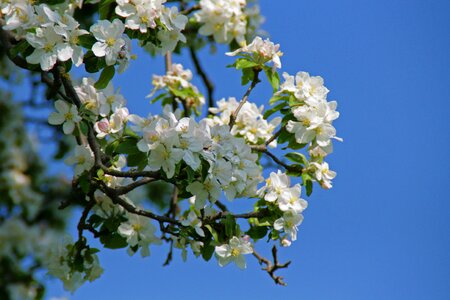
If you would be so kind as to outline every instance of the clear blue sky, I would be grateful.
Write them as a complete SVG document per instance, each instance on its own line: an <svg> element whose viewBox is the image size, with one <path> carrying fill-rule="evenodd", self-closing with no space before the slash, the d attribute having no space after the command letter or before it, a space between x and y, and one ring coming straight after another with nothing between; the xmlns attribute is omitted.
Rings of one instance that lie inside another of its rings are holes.
<svg viewBox="0 0 450 300"><path fill-rule="evenodd" d="M177 256L170 267L161 267L168 248L153 248L151 258L130 257L123 251L103 251L100 258L106 272L99 280L81 287L71 299L279 299L448 299L450 292L450 103L450 1L353 0L277 1L261 0L262 12L267 18L264 27L282 47L284 71L292 73L302 70L324 77L330 92L329 98L338 100L341 117L335 124L344 143L338 144L329 159L331 167L339 173L331 191L314 190L296 243L281 252L281 260L292 259L293 263L287 270L281 271L289 285L285 288L274 285L266 273L262 272L253 257L248 257L248 270L241 271L233 265L221 269L214 260L209 263L190 257L186 264ZM162 73L163 60L154 61L137 51L140 56L139 63L134 62L126 74L116 79L127 98L131 111L145 115L150 108L144 97L150 90L151 73ZM216 97L241 96L245 90L239 84L239 74L224 67L232 60L222 55L223 48L215 55L210 57L206 51L201 53L207 70L217 84ZM266 102L267 82L258 87L251 100L260 103ZM63 295L61 285L55 281L51 285L48 295ZM187 62L186 57L175 61Z"/></svg>

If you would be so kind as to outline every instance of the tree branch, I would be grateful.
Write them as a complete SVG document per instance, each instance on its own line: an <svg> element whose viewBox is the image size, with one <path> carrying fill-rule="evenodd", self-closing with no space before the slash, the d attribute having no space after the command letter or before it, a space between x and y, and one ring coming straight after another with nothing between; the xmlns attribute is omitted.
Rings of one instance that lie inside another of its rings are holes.
<svg viewBox="0 0 450 300"><path fill-rule="evenodd" d="M113 203L117 204L121 206L130 213L147 217L155 220L161 223L165 223L164 222L176 225L182 225L178 220L165 216L161 216L153 213L136 207L119 196L115 189L109 187L102 181L98 180L96 182L101 190L113 201Z"/></svg>
<svg viewBox="0 0 450 300"><path fill-rule="evenodd" d="M9 31L4 30L3 27L5 25L4 20L0 19L0 38L1 44L5 49L6 54L8 57L13 63L19 67L24 69L29 70L28 65L28 64L25 59L19 56L13 56L10 51L11 50L13 46L11 42L14 38Z"/></svg>

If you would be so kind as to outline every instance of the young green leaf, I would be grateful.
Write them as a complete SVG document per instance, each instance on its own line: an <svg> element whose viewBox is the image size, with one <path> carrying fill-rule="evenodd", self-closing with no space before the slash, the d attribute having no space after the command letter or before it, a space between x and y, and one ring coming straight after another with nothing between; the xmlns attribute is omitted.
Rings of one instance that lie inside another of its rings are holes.
<svg viewBox="0 0 450 300"><path fill-rule="evenodd" d="M115 73L115 69L114 66L106 66L101 73L99 80L94 84L94 87L97 89L102 89L106 88L109 83L113 77Z"/></svg>

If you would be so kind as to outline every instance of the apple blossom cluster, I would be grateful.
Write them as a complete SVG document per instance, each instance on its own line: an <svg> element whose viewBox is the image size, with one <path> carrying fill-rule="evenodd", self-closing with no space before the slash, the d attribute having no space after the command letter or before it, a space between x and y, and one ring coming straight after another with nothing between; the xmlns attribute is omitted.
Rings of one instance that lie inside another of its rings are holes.
<svg viewBox="0 0 450 300"><path fill-rule="evenodd" d="M246 4L246 0L200 0L199 4L200 6L200 11L195 14L196 21L202 24L199 30L199 33L206 36L213 36L215 41L219 43L229 43L233 40L235 40L240 44L245 42L245 38L247 23L247 18L244 12Z"/></svg>
<svg viewBox="0 0 450 300"><path fill-rule="evenodd" d="M125 107L126 101L124 97L120 93L119 89L115 90L113 84L109 83L104 89L98 89L94 86L96 81L92 78L84 77L79 85L75 86L74 88L78 95L78 96L85 107L96 116L106 117L111 113L113 113L120 109Z"/></svg>
<svg viewBox="0 0 450 300"><path fill-rule="evenodd" d="M173 51L179 41L185 43L187 38L180 32L185 29L185 27L188 21L187 17L179 13L178 9L175 5L169 8L163 5L167 0L116 0L117 5L114 12L119 16L125 19L125 27L134 30L139 30L140 33L145 34L150 30L158 30L157 37L161 44L158 50L162 53L169 51Z"/></svg>
<svg viewBox="0 0 450 300"><path fill-rule="evenodd" d="M72 240L68 235L61 240L48 246L44 259L44 263L48 269L49 274L58 278L64 283L64 288L72 292L79 288L84 282L89 281L91 282L99 277L103 273L103 269L100 267L97 255L95 253L99 251L93 248L85 247L81 249L78 242L74 244Z"/></svg>
<svg viewBox="0 0 450 300"><path fill-rule="evenodd" d="M61 232L56 231L44 226L34 226L26 223L26 221L16 215L3 221L0 225L0 260L6 260L12 262L16 261L17 257L27 257L36 261L44 261L47 257L48 246L57 243L61 236ZM11 299L35 299L39 287L32 285L27 285L24 283L18 282L8 287L10 293L16 296Z"/></svg>
<svg viewBox="0 0 450 300"><path fill-rule="evenodd" d="M185 117L178 120L174 113L166 110L164 116L156 116L146 120L132 114L128 120L136 124L146 124L142 129L142 138L137 144L138 149L148 155L148 163L147 168L152 171L162 170L168 179L174 177L177 165L182 161L194 172L200 172L203 168L207 170L205 178L194 176L192 182L185 189L195 196L195 207L203 208L208 198L212 203L218 199L223 189L228 200L232 200L238 197L255 195L256 187L261 180L261 171L256 162L257 157L243 139L237 138L230 134L228 126L222 125L210 126L204 121L198 123L192 118ZM206 161L206 165L201 162Z"/></svg>
<svg viewBox="0 0 450 300"><path fill-rule="evenodd" d="M165 89L174 97L176 102L182 102L187 108L192 109L199 115L205 102L204 96L199 92L198 88L191 83L192 77L192 72L188 69L184 69L181 64L173 64L167 71L165 75L153 75L152 83L154 88L148 96L149 97L153 96L159 90ZM157 99L161 97L165 97L167 98L165 94L161 94Z"/></svg>
<svg viewBox="0 0 450 300"><path fill-rule="evenodd" d="M79 28L80 24L68 13L60 13L52 9L45 4L34 6L27 1L15 1L2 5L2 13L6 24L3 28L6 30L14 30L18 36L24 35L26 40L35 49L26 59L29 64L39 64L42 70L48 71L56 64L57 60L64 62L70 60L77 66L81 65L83 58L83 49L78 45L79 37L88 34L87 31Z"/></svg>
<svg viewBox="0 0 450 300"><path fill-rule="evenodd" d="M65 158L66 164L74 166L73 190L82 196L83 213L78 225L78 240L46 241L52 245L44 253L42 258L50 274L61 279L66 289L73 291L85 282L95 280L103 272L94 248L88 246L82 231L89 231L108 249L126 248L129 256L139 252L143 258L150 255L150 246L168 242L172 248L181 249L184 260L189 246L195 256L208 260L214 255L221 267L233 262L243 270L246 266L245 255L252 254L261 261L254 247L255 242L266 237L287 247L295 240L308 202L301 198L303 187L310 196L314 180L328 190L336 174L323 159L332 152L332 139L340 140L332 124L339 116L336 101L327 102L328 91L321 77L299 72L295 77L283 72L284 83L280 85L278 70L282 67L280 45L257 36L247 45L248 33L259 25L257 6L247 7L247 0L199 0L190 7L183 0L177 5L165 6L166 0L119 0L85 3L101 10L95 20L79 23L73 17L74 7L81 9L83 1L62 6L32 5L30 1L19 0L1 3L2 29L11 31L19 42L12 47L21 48L22 41L28 49L12 49L29 64L38 65L43 79L60 99L54 99L55 110L48 116L48 123L60 127L65 135L74 136L77 143L70 156ZM115 89L111 82L118 65L118 73L125 71L131 58L131 39L138 39L141 46L150 45L156 54L166 53L166 74L152 76L153 89L148 97L153 102L162 101L161 114L142 116L130 113L119 89ZM232 67L242 71L242 85L250 84L242 99L224 98L214 104L211 85L194 55L204 44L205 40L231 44L235 41L227 55L237 57ZM194 115L200 116L206 99L193 83L193 73L182 65L171 62L172 52L179 53L178 42L187 43L183 31L191 38L188 45L197 71L203 77L211 102L207 117L197 120ZM169 186L172 195L167 212L159 214L138 200L152 198L142 191L155 183ZM26 226L11 219L11 223L0 223L0 240L17 239L16 243L30 251ZM268 111L249 100L250 93L261 80L259 74L265 74L273 90ZM234 214L222 202L224 198L231 201L244 197L256 199L251 212ZM86 76L75 86L69 76L70 60L77 66L84 63L87 73L100 73L98 80ZM8 169L6 176L8 185L25 186L28 182L21 166ZM309 157L295 152L284 154L293 164L286 163L271 149L283 144L285 149L307 149ZM264 183L262 156L285 170L270 173ZM0 244L0 256L15 250ZM240 229L244 219L248 222L247 230ZM301 183L295 183L290 176L301 178ZM4 231L4 226L16 235ZM84 25L90 31L79 29ZM196 37L198 33L209 38ZM272 271L271 277L279 283ZM186 17L193 12L191 20Z"/></svg>
<svg viewBox="0 0 450 300"><path fill-rule="evenodd" d="M251 145L257 145L264 144L272 136L275 129L281 122L281 118L277 117L269 122L265 120L262 113L264 108L262 105L258 108L256 104L247 101L242 107L231 130L231 134L244 138L247 143ZM216 125L224 125L229 124L232 113L236 110L240 103L234 97L230 97L228 100L222 99L217 102L217 107L210 108L209 111L215 115L211 118L206 120L209 122ZM278 141L274 140L268 145L271 147L276 147Z"/></svg>
<svg viewBox="0 0 450 300"><path fill-rule="evenodd" d="M332 152L332 139L342 140L336 136L336 131L332 124L333 121L339 117L339 113L336 111L337 105L336 101L327 102L326 97L329 91L323 84L323 79L319 76L311 76L305 72L298 72L295 77L286 73L282 74L286 81L280 87L280 93L286 92L295 96L295 99L291 105L291 110L296 119L295 121L289 121L287 128L288 131L295 134L296 141L300 144L306 144L311 143L310 152L311 156L324 156Z"/></svg>
<svg viewBox="0 0 450 300"><path fill-rule="evenodd" d="M280 50L279 52L280 44L275 44L268 39L264 40L257 35L251 43L240 48L232 52L227 52L226 55L231 56L241 56L247 59L250 54L250 60L252 60L255 66L259 65L263 65L266 63L273 63L273 71L277 68L281 68L281 62L280 58L283 54Z"/></svg>
<svg viewBox="0 0 450 300"><path fill-rule="evenodd" d="M264 199L267 203L275 206L282 212L282 216L273 223L274 230L282 231L286 234L280 237L280 240L283 246L288 246L297 239L297 226L299 226L303 220L302 212L307 208L307 203L304 199L300 198L301 192L301 188L300 184L291 185L289 176L279 170L277 173L272 172L266 181L266 185L258 191L259 196Z"/></svg>
<svg viewBox="0 0 450 300"><path fill-rule="evenodd" d="M336 111L337 105L337 101L332 101L328 102L326 98L329 91L324 85L323 77L317 76L311 76L305 72L298 72L295 77L286 73L282 74L286 81L281 85L278 95L290 95L289 104L293 119L288 121L286 125L286 130L290 133L294 134L296 143L302 145L308 145L308 150L312 160L308 168L314 173L316 180L320 182L323 188L328 189L332 187L331 181L336 175L335 171L330 171L327 163L322 159L333 151L332 139L342 141L342 139L336 136L336 130L331 123L339 117L339 112Z"/></svg>

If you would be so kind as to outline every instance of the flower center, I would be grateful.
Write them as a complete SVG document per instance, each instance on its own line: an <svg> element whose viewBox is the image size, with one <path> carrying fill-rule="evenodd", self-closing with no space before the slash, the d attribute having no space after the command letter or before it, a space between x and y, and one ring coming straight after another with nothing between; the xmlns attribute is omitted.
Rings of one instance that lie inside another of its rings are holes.
<svg viewBox="0 0 450 300"><path fill-rule="evenodd" d="M149 20L147 16L141 16L140 19L141 23L143 23L148 24L149 22Z"/></svg>
<svg viewBox="0 0 450 300"><path fill-rule="evenodd" d="M240 255L240 250L236 248L235 248L231 250L231 255L234 257L236 257Z"/></svg>
<svg viewBox="0 0 450 300"><path fill-rule="evenodd" d="M53 48L53 45L49 43L47 43L46 45L45 43L44 50L47 52L51 52Z"/></svg>
<svg viewBox="0 0 450 300"><path fill-rule="evenodd" d="M72 120L73 118L73 114L70 112L69 112L64 115L64 116L66 120Z"/></svg>
<svg viewBox="0 0 450 300"><path fill-rule="evenodd" d="M109 38L106 40L106 44L110 47L112 47L115 43L116 42L115 38L111 38L113 37Z"/></svg>
<svg viewBox="0 0 450 300"><path fill-rule="evenodd" d="M308 119L306 118L302 120L302 123L304 127L309 127L311 125L311 121Z"/></svg>
<svg viewBox="0 0 450 300"><path fill-rule="evenodd" d="M132 227L134 231L139 232L141 230L142 226L141 224L132 224Z"/></svg>

